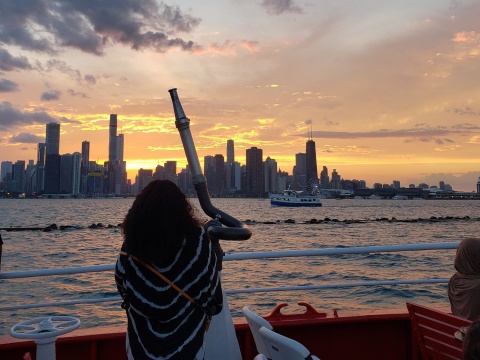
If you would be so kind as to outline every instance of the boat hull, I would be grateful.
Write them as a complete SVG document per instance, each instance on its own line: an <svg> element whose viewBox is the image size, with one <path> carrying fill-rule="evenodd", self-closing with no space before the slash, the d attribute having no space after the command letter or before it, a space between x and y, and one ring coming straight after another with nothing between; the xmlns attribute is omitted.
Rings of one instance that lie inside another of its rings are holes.
<svg viewBox="0 0 480 360"><path fill-rule="evenodd" d="M420 351L412 335L411 328L411 322L406 309L389 312L388 311L373 313L354 313L344 314L340 311L334 314L330 311L322 317L317 314L310 315L286 314L290 311L283 311L279 317L265 317L277 332L300 342L322 360L367 360L378 359L401 360L417 360L421 359ZM126 360L125 349L125 325L116 327L102 328L78 329L73 333L59 336L56 345L56 360L105 360L109 359ZM0 360L15 360L22 359L25 353L29 351L33 358L35 352L35 343L31 340L23 340L15 339L9 336L0 336ZM253 359L257 354L254 341L247 323L243 318L234 318L236 335L239 343L243 359Z"/></svg>

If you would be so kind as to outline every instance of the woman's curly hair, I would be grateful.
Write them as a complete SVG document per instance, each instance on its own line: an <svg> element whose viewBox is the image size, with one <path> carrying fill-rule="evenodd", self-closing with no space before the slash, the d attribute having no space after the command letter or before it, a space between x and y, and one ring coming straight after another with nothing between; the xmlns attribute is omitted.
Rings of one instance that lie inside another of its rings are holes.
<svg viewBox="0 0 480 360"><path fill-rule="evenodd" d="M174 257L180 248L183 240L193 229L200 227L200 222L195 214L195 210L179 187L169 180L154 180L148 184L136 198L123 221L122 230L125 240L125 246L127 251L145 261L160 264Z"/></svg>

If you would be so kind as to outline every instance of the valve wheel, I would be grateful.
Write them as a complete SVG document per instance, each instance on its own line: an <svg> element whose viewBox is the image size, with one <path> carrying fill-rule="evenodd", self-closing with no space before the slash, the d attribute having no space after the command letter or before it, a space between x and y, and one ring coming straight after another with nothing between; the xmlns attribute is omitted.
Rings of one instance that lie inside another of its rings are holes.
<svg viewBox="0 0 480 360"><path fill-rule="evenodd" d="M13 326L10 330L10 335L13 337L23 339L41 339L53 337L68 333L78 328L80 324L80 320L78 318L70 316L48 316L44 317L39 317L21 322Z"/></svg>

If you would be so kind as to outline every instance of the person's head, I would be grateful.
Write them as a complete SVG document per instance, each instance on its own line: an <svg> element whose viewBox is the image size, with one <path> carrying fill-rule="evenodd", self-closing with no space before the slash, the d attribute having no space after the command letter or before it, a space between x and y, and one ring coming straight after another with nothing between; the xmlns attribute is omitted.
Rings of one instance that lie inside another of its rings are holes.
<svg viewBox="0 0 480 360"><path fill-rule="evenodd" d="M480 275L480 238L466 238L461 241L457 249L456 255L454 263L455 269L460 273L466 275Z"/></svg>
<svg viewBox="0 0 480 360"><path fill-rule="evenodd" d="M194 209L178 186L168 180L154 180L148 184L136 198L128 212L122 225L127 251L149 262L160 262L175 255L179 248L186 234L195 227L199 226L199 222L195 215Z"/></svg>
<svg viewBox="0 0 480 360"><path fill-rule="evenodd" d="M480 360L480 321L476 320L469 326L467 331L464 337L463 344L463 360Z"/></svg>

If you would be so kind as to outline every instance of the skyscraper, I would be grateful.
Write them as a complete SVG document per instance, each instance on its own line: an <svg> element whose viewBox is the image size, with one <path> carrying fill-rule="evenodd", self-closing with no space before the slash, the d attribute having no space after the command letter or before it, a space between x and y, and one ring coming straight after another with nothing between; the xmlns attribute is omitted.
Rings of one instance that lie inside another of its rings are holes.
<svg viewBox="0 0 480 360"><path fill-rule="evenodd" d="M72 186L73 180L72 181L73 170L73 155L68 153L61 155L60 168L60 189L59 193L64 194L72 194Z"/></svg>
<svg viewBox="0 0 480 360"><path fill-rule="evenodd" d="M234 192L236 188L235 185L235 177L236 177L234 164L235 160L234 151L234 141L230 139L231 140L227 140L227 160L225 168L225 185L229 192Z"/></svg>
<svg viewBox="0 0 480 360"><path fill-rule="evenodd" d="M296 183L302 188L306 187L307 183L306 162L306 154L304 153L299 153L295 155L295 165L293 169L293 174L295 183Z"/></svg>
<svg viewBox="0 0 480 360"><path fill-rule="evenodd" d="M325 166L323 166L320 177L320 188L325 189L329 189L330 187L330 182L328 172L328 168Z"/></svg>
<svg viewBox="0 0 480 360"><path fill-rule="evenodd" d="M108 178L108 193L115 193L115 169L117 158L117 114L110 114L109 131L109 155L107 168Z"/></svg>
<svg viewBox="0 0 480 360"><path fill-rule="evenodd" d="M235 160L234 153L234 141L232 140L227 140L227 164L231 165L233 164Z"/></svg>
<svg viewBox="0 0 480 360"><path fill-rule="evenodd" d="M222 195L224 194L225 184L225 165L224 156L220 154L216 154L214 157L214 180L213 193L221 196Z"/></svg>
<svg viewBox="0 0 480 360"><path fill-rule="evenodd" d="M12 172L12 179L13 183L12 190L15 192L21 193L25 191L25 161L21 160L18 160L14 165L13 163Z"/></svg>
<svg viewBox="0 0 480 360"><path fill-rule="evenodd" d="M60 124L51 122L46 125L46 155L55 154L59 154L60 132Z"/></svg>
<svg viewBox="0 0 480 360"><path fill-rule="evenodd" d="M265 189L264 189L266 193L277 193L278 189L277 188L277 162L269 157L268 156L264 164L265 187Z"/></svg>
<svg viewBox="0 0 480 360"><path fill-rule="evenodd" d="M80 175L81 163L81 154L78 152L74 152L72 155L72 189L71 194L75 196L78 196L80 192L81 174Z"/></svg>
<svg viewBox="0 0 480 360"><path fill-rule="evenodd" d="M203 171L207 186L209 190L209 191L213 190L214 182L215 181L214 176L214 160L213 156L209 155L208 155L204 157L204 166Z"/></svg>
<svg viewBox="0 0 480 360"><path fill-rule="evenodd" d="M80 192L83 194L87 194L88 190L87 187L87 183L89 168L89 162L90 142L88 141L83 141L82 144L81 157L80 174L81 172L80 188Z"/></svg>
<svg viewBox="0 0 480 360"><path fill-rule="evenodd" d="M116 148L117 140L117 114L110 114L109 131L109 165L113 167L114 166L117 159L116 157L117 155L117 146Z"/></svg>
<svg viewBox="0 0 480 360"><path fill-rule="evenodd" d="M339 174L337 173L336 169L333 169L332 173L331 182L331 189L337 189L337 190L341 188L340 184L341 178Z"/></svg>
<svg viewBox="0 0 480 360"><path fill-rule="evenodd" d="M317 164L316 155L316 151L315 142L311 139L309 139L306 143L306 179L307 183L312 179L317 179L318 177Z"/></svg>
<svg viewBox="0 0 480 360"><path fill-rule="evenodd" d="M61 162L59 153L60 133L60 124L56 123L50 123L46 125L46 155L45 164L44 187L44 193L49 194L58 194L60 190L60 164Z"/></svg>
<svg viewBox="0 0 480 360"><path fill-rule="evenodd" d="M8 190L8 186L7 185L11 180L12 175L13 163L10 161L2 161L0 167L0 190Z"/></svg>
<svg viewBox="0 0 480 360"><path fill-rule="evenodd" d="M127 192L127 180L126 163L124 160L124 134L120 134L116 136L116 154L115 158L116 160L114 166L115 176L114 174L115 182L115 194L123 194Z"/></svg>
<svg viewBox="0 0 480 360"><path fill-rule="evenodd" d="M246 194L249 196L259 197L260 196L264 196L264 185L263 162L263 150L256 147L251 148L246 150Z"/></svg>
<svg viewBox="0 0 480 360"><path fill-rule="evenodd" d="M46 162L46 143L38 143L37 153L36 176L36 182L35 193L39 194L43 193L44 189L45 164Z"/></svg>

